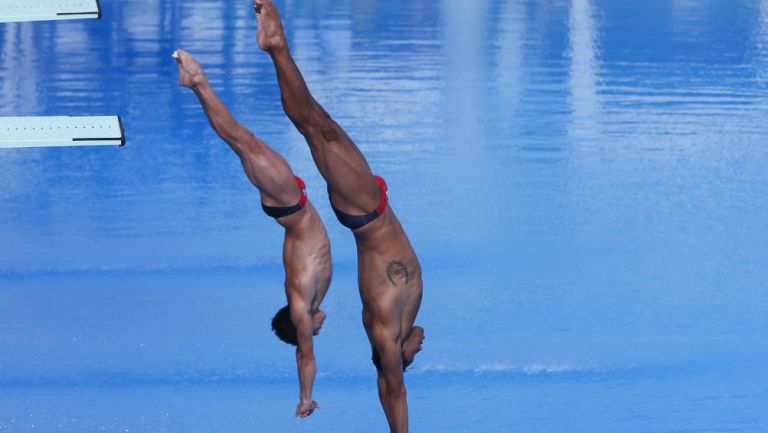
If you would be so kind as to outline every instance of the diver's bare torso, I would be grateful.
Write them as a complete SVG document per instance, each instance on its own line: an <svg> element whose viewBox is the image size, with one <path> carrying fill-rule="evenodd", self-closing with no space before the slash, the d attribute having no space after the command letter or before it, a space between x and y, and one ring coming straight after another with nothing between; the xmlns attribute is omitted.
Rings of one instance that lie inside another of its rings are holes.
<svg viewBox="0 0 768 433"><path fill-rule="evenodd" d="M283 260L286 276L285 287L289 296L300 296L310 308L311 313L317 311L328 290L332 274L330 245L326 231L318 214L311 202L308 202L302 210L292 215L277 219L277 222L285 228L285 235L283 247Z"/></svg>
<svg viewBox="0 0 768 433"><path fill-rule="evenodd" d="M405 341L411 331L421 303L423 288L421 266L408 238L391 208L388 206L386 211L374 221L354 232L358 253L358 282L363 308L363 319L365 327L369 331L377 326L392 326L379 321L378 318L390 317L394 314L398 315L399 329L394 331Z"/></svg>

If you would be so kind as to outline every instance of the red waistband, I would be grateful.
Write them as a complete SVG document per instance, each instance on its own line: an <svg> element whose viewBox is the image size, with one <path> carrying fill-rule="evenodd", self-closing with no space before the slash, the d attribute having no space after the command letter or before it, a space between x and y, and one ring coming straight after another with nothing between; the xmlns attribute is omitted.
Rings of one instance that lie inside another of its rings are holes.
<svg viewBox="0 0 768 433"><path fill-rule="evenodd" d="M300 207L304 207L308 199L307 196L305 185L304 181L300 178L299 177L294 175L294 180L295 178L296 183L300 189L300 193L301 195L298 203L296 204Z"/></svg>
<svg viewBox="0 0 768 433"><path fill-rule="evenodd" d="M375 180L380 191L380 200L375 212L379 215L383 214L385 210L388 203L388 195L387 197L388 188L386 182L382 177L378 176L374 176Z"/></svg>

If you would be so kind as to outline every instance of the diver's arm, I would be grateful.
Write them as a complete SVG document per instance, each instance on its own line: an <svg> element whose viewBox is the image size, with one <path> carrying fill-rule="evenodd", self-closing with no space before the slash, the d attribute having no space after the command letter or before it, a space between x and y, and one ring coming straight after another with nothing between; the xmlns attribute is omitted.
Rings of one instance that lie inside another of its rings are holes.
<svg viewBox="0 0 768 433"><path fill-rule="evenodd" d="M311 415L314 410L319 407L312 398L313 386L316 375L316 362L313 349L313 338L314 328L311 315L307 304L301 300L292 301L290 307L291 318L297 331L297 338L298 342L296 352L297 367L300 386L300 400L296 410L296 416L303 417Z"/></svg>

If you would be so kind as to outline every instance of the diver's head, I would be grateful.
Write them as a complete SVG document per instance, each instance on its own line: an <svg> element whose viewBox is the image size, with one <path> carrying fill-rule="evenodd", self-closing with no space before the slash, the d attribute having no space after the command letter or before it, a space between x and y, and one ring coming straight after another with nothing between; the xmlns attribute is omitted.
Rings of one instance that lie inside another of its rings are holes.
<svg viewBox="0 0 768 433"><path fill-rule="evenodd" d="M291 345L297 346L298 344L296 327L294 325L290 316L290 312L289 305L287 305L280 309L272 319L272 329L278 338L284 342Z"/></svg>
<svg viewBox="0 0 768 433"><path fill-rule="evenodd" d="M416 354L422 350L423 342L425 339L424 329L420 326L413 326L405 341L402 342L402 348L401 350L403 371L412 364L415 358ZM377 349L372 345L372 362L378 371L382 371L381 357Z"/></svg>
<svg viewBox="0 0 768 433"><path fill-rule="evenodd" d="M272 329L278 338L284 342L296 346L298 345L297 330L291 318L289 305L287 305L278 311L272 320ZM311 314L311 318L313 327L313 335L319 335L322 326L326 317L326 313L319 309Z"/></svg>

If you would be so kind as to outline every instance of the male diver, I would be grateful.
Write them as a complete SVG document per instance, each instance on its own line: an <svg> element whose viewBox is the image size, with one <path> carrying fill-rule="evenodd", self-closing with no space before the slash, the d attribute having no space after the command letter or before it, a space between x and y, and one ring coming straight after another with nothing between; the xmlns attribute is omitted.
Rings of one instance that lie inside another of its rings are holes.
<svg viewBox="0 0 768 433"><path fill-rule="evenodd" d="M270 0L253 0L258 22L257 42L259 46L271 56L276 69L284 111L307 141L315 163L328 185L329 196L333 209L341 224L351 229L356 241L358 254L358 284L363 307L363 323L372 347L372 360L377 369L379 397L392 433L408 433L408 415L404 371L420 350L424 337L424 329L413 325L422 300L422 277L420 264L406 234L388 203L386 182L381 178L373 175L362 153L345 132L312 96L291 54L277 9Z"/></svg>
<svg viewBox="0 0 768 433"><path fill-rule="evenodd" d="M310 415L319 407L312 397L313 385L316 373L316 365L313 347L313 336L318 334L326 315L319 307L328 290L332 272L329 240L324 226L315 209L307 197L303 181L295 176L285 159L247 129L238 123L212 89L203 70L194 57L180 49L174 54L179 68L179 81L182 86L192 89L197 96L212 127L239 157L248 179L260 192L263 211L285 229L283 248L283 261L285 272L285 289L288 305L279 310L272 322L272 328L282 341L297 346L296 355L300 388L300 401L296 409L296 416L305 417Z"/></svg>

